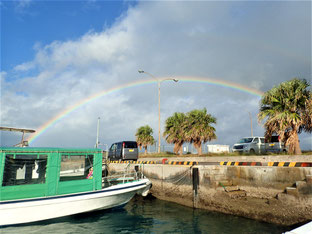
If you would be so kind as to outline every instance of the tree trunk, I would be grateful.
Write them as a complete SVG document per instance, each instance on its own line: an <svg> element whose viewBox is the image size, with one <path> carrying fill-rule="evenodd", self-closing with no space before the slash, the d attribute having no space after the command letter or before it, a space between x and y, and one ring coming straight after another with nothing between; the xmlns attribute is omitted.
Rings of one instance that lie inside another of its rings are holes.
<svg viewBox="0 0 312 234"><path fill-rule="evenodd" d="M301 155L302 153L300 147L299 141L298 134L296 130L293 130L290 134L290 135L286 142L286 146L289 146L288 153L289 151L289 154Z"/></svg>
<svg viewBox="0 0 312 234"><path fill-rule="evenodd" d="M197 149L198 155L202 155L202 153L201 142L195 142L193 143L195 148Z"/></svg>
<svg viewBox="0 0 312 234"><path fill-rule="evenodd" d="M174 145L173 152L176 154L178 154L178 144L176 142Z"/></svg>
<svg viewBox="0 0 312 234"><path fill-rule="evenodd" d="M180 154L178 155L183 156L183 148L181 144L180 149Z"/></svg>
<svg viewBox="0 0 312 234"><path fill-rule="evenodd" d="M147 145L145 145L144 148L145 150L144 155L147 155Z"/></svg>
<svg viewBox="0 0 312 234"><path fill-rule="evenodd" d="M183 154L183 147L182 149L183 143L182 144L180 143L175 143L174 145L174 149L173 150L175 154L179 154L181 157Z"/></svg>

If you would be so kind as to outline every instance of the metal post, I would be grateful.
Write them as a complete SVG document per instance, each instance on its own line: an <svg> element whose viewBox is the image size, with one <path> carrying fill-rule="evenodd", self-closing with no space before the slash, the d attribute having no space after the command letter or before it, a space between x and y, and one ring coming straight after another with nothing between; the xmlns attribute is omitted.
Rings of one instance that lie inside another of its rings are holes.
<svg viewBox="0 0 312 234"><path fill-rule="evenodd" d="M160 126L160 86L162 81L171 80L175 82L179 82L178 81L177 79L171 79L171 78L160 80L151 74L142 70L138 70L139 73L144 73L150 76L155 80L157 81L158 87L158 153L162 152L161 151L161 143Z"/></svg>
<svg viewBox="0 0 312 234"><path fill-rule="evenodd" d="M108 157L108 144L103 144L101 145L105 146L105 152L106 150L105 158L107 161Z"/></svg>
<svg viewBox="0 0 312 234"><path fill-rule="evenodd" d="M100 117L98 117L97 129L97 133L96 142L95 148L98 148L99 144L99 129Z"/></svg>
<svg viewBox="0 0 312 234"><path fill-rule="evenodd" d="M253 137L253 133L252 122L252 117L250 112L248 112L249 114L250 119L251 123L251 137Z"/></svg>
<svg viewBox="0 0 312 234"><path fill-rule="evenodd" d="M21 141L23 145L25 132L24 130L22 136L22 141Z"/></svg>
<svg viewBox="0 0 312 234"><path fill-rule="evenodd" d="M193 208L196 208L197 207L198 195L199 179L199 172L198 168L192 168L192 174L193 190Z"/></svg>
<svg viewBox="0 0 312 234"><path fill-rule="evenodd" d="M158 81L158 116L159 114L158 123L158 153L162 152L161 151L160 147L161 147L160 127L160 81Z"/></svg>
<svg viewBox="0 0 312 234"><path fill-rule="evenodd" d="M137 164L134 168L135 170L135 174L138 179L142 178L141 177L141 175L139 173L139 167Z"/></svg>

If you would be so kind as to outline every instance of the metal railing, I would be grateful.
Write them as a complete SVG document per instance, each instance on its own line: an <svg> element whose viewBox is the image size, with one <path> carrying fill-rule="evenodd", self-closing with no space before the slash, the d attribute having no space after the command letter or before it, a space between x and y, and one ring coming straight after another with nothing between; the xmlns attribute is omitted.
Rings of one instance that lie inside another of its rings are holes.
<svg viewBox="0 0 312 234"><path fill-rule="evenodd" d="M108 187L113 185L122 184L129 182L135 181L140 179L143 178L143 174L141 171L137 170L130 170L130 164L126 164L128 165L121 171L114 171L112 175L109 175L102 178L102 187Z"/></svg>

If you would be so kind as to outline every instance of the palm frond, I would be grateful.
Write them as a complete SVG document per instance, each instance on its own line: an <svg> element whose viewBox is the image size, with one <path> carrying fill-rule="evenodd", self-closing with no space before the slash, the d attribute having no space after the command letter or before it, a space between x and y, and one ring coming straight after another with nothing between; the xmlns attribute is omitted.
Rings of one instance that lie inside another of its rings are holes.
<svg viewBox="0 0 312 234"><path fill-rule="evenodd" d="M310 85L305 79L294 78L294 79L282 83L268 91L264 94L260 102L260 110L258 114L258 122L266 121L264 125L266 130L265 135L268 136L271 134L278 133L281 137L283 141L290 144L295 144L293 139L297 139L296 135L302 131L312 132L312 114L311 91L308 89ZM297 148L291 145L291 149Z"/></svg>

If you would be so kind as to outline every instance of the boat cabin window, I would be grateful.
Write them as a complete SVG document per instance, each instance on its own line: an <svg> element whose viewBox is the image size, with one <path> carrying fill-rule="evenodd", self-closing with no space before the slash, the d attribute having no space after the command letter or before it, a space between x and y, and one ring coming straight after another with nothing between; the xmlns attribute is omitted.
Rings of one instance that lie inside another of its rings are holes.
<svg viewBox="0 0 312 234"><path fill-rule="evenodd" d="M63 155L62 154L61 159L60 181L78 180L85 179L92 179L93 177L93 155Z"/></svg>
<svg viewBox="0 0 312 234"><path fill-rule="evenodd" d="M25 154L18 154L14 155L10 154L6 155L2 186L22 185L31 184L36 184L45 183L47 159L47 155Z"/></svg>

